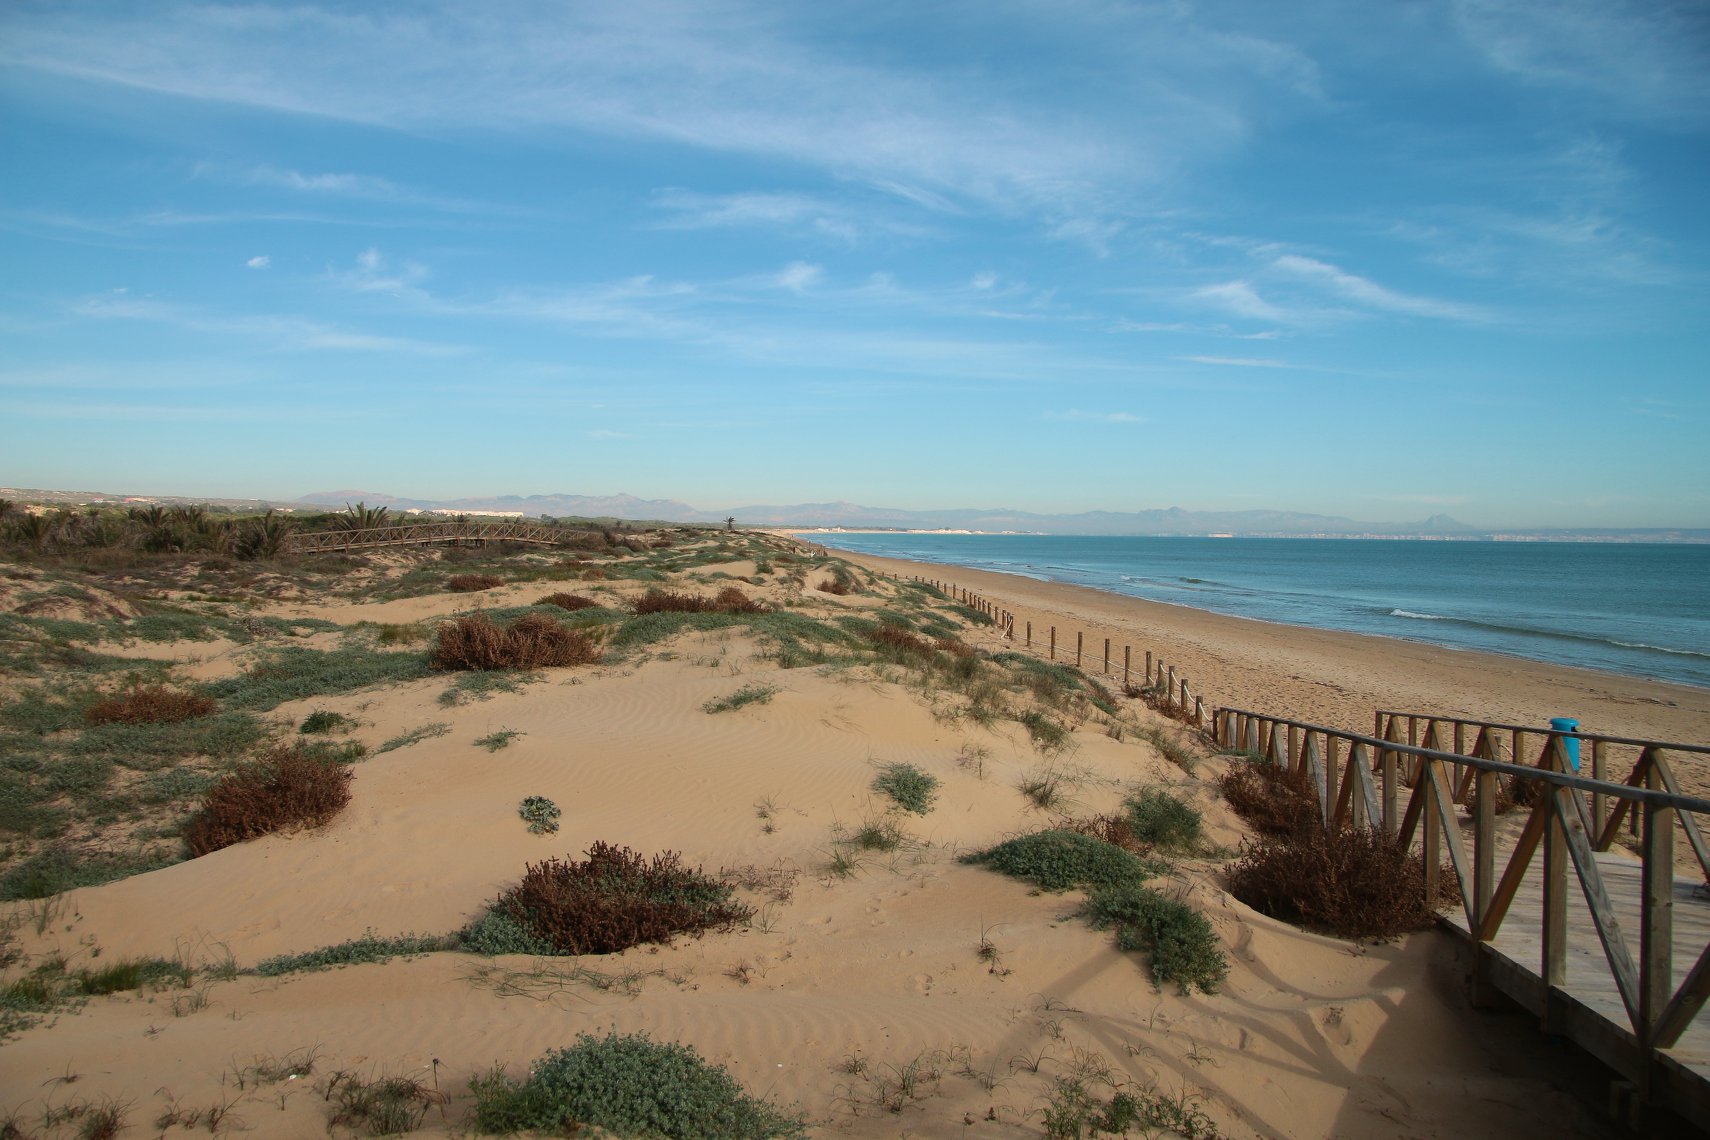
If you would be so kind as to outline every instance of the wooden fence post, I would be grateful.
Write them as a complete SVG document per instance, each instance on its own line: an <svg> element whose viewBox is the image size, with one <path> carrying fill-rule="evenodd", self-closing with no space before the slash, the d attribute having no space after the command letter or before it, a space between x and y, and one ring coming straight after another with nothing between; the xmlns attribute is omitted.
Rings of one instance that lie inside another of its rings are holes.
<svg viewBox="0 0 1710 1140"><path fill-rule="evenodd" d="M1153 657L1152 651L1148 650L1145 655L1145 664L1144 683L1149 687L1152 681Z"/></svg>
<svg viewBox="0 0 1710 1140"><path fill-rule="evenodd" d="M1084 635L1082 631L1077 631L1076 640L1076 668L1080 668L1082 664L1083 644Z"/></svg>
<svg viewBox="0 0 1710 1140"><path fill-rule="evenodd" d="M1110 638L1105 638L1103 644L1103 662L1102 673L1108 675L1110 671Z"/></svg>
<svg viewBox="0 0 1710 1140"><path fill-rule="evenodd" d="M1054 624L1050 628L1050 636L1049 659L1055 661L1056 631Z"/></svg>
<svg viewBox="0 0 1710 1140"><path fill-rule="evenodd" d="M1123 682L1125 690L1130 687L1131 646L1124 645L1124 665Z"/></svg>
<svg viewBox="0 0 1710 1140"><path fill-rule="evenodd" d="M1030 620L1025 623L1025 647L1031 649L1032 624Z"/></svg>

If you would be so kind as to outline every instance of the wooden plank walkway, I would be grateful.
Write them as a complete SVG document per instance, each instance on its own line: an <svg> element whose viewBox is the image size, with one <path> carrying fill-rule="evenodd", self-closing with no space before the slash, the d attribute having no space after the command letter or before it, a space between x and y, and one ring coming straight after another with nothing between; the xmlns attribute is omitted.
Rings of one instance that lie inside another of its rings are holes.
<svg viewBox="0 0 1710 1140"><path fill-rule="evenodd" d="M1546 1032L1570 1038L1613 1068L1625 1068L1637 1046L1622 998L1603 951L1583 891L1571 885L1567 898L1568 926L1565 985L1552 997L1542 982L1543 877L1540 859L1530 868L1496 937L1487 945L1492 956L1490 980L1503 993L1539 1017ZM1660 1096L1698 1126L1710 1131L1710 1018L1696 1016L1674 1047L1658 1052L1659 1077L1667 1083ZM1710 939L1710 890L1700 881L1676 877L1673 892L1673 943L1671 991L1678 988ZM1641 861L1611 850L1595 854L1623 931L1637 932L1641 920ZM1472 938L1464 913L1457 908L1440 916L1439 922L1464 938Z"/></svg>

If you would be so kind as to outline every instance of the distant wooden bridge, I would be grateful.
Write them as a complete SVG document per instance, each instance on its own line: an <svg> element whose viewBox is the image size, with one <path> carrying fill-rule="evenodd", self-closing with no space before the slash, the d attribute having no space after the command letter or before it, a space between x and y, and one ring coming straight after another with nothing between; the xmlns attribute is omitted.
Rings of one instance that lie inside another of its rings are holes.
<svg viewBox="0 0 1710 1140"><path fill-rule="evenodd" d="M486 522L448 520L416 522L356 529L291 533L282 542L282 553L297 555L440 543L468 543L506 541L548 546L558 546L591 532L522 521Z"/></svg>
<svg viewBox="0 0 1710 1140"><path fill-rule="evenodd" d="M1216 741L1304 775L1314 790L1325 827L1375 825L1423 854L1427 897L1434 897L1445 851L1463 900L1460 912L1439 917L1444 927L1473 945L1475 1003L1486 1004L1499 992L1535 1014L1545 1032L1570 1039L1622 1076L1611 1098L1625 1100L1630 1122L1640 1124L1645 1105L1661 1105L1710 1132L1710 1027L1697 1018L1710 992L1710 859L1697 817L1710 812L1710 800L1683 794L1668 757L1700 760L1710 748L1396 712L1378 712L1375 735L1365 736L1239 709L1219 708L1211 720ZM1523 827L1498 830L1496 813L1501 779L1510 779L1531 807ZM1686 837L1698 876L1676 878L1676 836ZM1611 850L1624 827L1638 848L1637 858ZM1587 752L1592 776L1576 774L1569 752ZM1536 764L1527 763L1529 745L1538 746ZM1569 888L1570 864L1579 890ZM1621 783L1606 777L1626 769Z"/></svg>

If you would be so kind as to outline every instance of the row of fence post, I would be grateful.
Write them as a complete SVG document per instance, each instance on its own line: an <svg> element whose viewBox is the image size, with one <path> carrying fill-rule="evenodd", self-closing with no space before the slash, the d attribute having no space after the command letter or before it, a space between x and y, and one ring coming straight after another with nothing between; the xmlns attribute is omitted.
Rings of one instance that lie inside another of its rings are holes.
<svg viewBox="0 0 1710 1140"><path fill-rule="evenodd" d="M1202 729L1207 723L1203 697L1195 693L1186 677L1177 675L1176 668L1148 650L1144 652L1141 689L1157 698L1162 710ZM932 587L957 602L988 615L1006 640L1017 641L1016 616L974 592L951 583L914 576L913 580ZM1134 651L1132 646L1123 644L1120 676L1125 695L1133 690ZM1085 632L1077 629L1074 639L1073 663L1077 669L1090 670ZM1058 660L1058 628L1053 623L1044 630L1045 657L1053 662ZM1102 638L1100 674L1114 679L1116 674L1112 666L1112 639ZM1020 637L1022 648L1034 653L1034 623L1024 620ZM1063 661L1069 660L1065 642Z"/></svg>

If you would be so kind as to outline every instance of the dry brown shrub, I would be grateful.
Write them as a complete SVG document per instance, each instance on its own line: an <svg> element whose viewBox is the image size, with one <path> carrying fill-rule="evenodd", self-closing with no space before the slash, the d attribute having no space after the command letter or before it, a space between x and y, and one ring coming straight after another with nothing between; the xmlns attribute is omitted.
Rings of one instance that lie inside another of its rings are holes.
<svg viewBox="0 0 1710 1140"><path fill-rule="evenodd" d="M1286 835L1321 826L1317 796L1305 774L1263 761L1236 760L1219 781L1224 798L1241 818L1259 832L1272 835Z"/></svg>
<svg viewBox="0 0 1710 1140"><path fill-rule="evenodd" d="M503 579L489 574L460 574L449 577L446 584L449 590L457 592L476 592L494 588L503 584Z"/></svg>
<svg viewBox="0 0 1710 1140"><path fill-rule="evenodd" d="M936 651L932 643L901 627L887 623L880 625L866 633L867 639L880 647L890 649L903 654L931 658Z"/></svg>
<svg viewBox="0 0 1710 1140"><path fill-rule="evenodd" d="M604 570L598 567L593 567L584 571L581 576L583 580L595 581L596 580L604 580L608 577Z"/></svg>
<svg viewBox="0 0 1710 1140"><path fill-rule="evenodd" d="M737 586L727 586L720 590L715 599L718 610L729 613L767 613L767 606L751 598Z"/></svg>
<svg viewBox="0 0 1710 1140"><path fill-rule="evenodd" d="M553 859L527 866L522 882L502 894L492 907L569 955L614 953L638 944L666 942L675 934L726 928L751 919L754 910L734 900L732 885L683 866L679 854L668 851L649 859L631 850L597 841L589 848L585 862Z"/></svg>
<svg viewBox="0 0 1710 1140"><path fill-rule="evenodd" d="M430 669L443 670L480 670L523 669L596 663L602 658L598 646L587 633L566 628L543 614L526 614L507 627L498 626L480 612L440 624L435 633L435 645L429 660Z"/></svg>
<svg viewBox="0 0 1710 1140"><path fill-rule="evenodd" d="M638 615L666 612L699 613L717 612L721 606L714 600L686 592L649 588L644 594L629 601L628 605L632 612Z"/></svg>
<svg viewBox="0 0 1710 1140"><path fill-rule="evenodd" d="M1054 825L1057 829L1071 831L1099 839L1137 855L1144 855L1152 850L1153 845L1141 839L1130 820L1124 815L1103 814L1098 816L1065 820Z"/></svg>
<svg viewBox="0 0 1710 1140"><path fill-rule="evenodd" d="M1275 835L1260 839L1229 870L1229 889L1241 901L1270 917L1349 938L1385 939L1433 926L1435 907L1458 901L1459 894L1451 868L1439 878L1439 897L1429 902L1425 899L1423 859L1407 851L1377 828L1345 829L1330 833L1314 826L1290 835Z"/></svg>
<svg viewBox="0 0 1710 1140"><path fill-rule="evenodd" d="M534 604L539 605L552 605L567 611L575 611L598 606L598 602L588 597L561 592L557 592L538 599Z"/></svg>
<svg viewBox="0 0 1710 1140"><path fill-rule="evenodd" d="M972 647L954 637L941 637L936 639L933 644L938 649L959 658L971 658L976 656L976 650Z"/></svg>
<svg viewBox="0 0 1710 1140"><path fill-rule="evenodd" d="M276 831L324 826L349 803L351 772L335 762L312 755L299 743L277 747L259 760L225 776L205 794L203 805L186 825L183 835L192 858Z"/></svg>
<svg viewBox="0 0 1710 1140"><path fill-rule="evenodd" d="M215 700L203 695L172 690L158 684L150 686L137 685L120 694L101 699L84 712L85 720L92 724L119 723L135 724L154 723L173 723L211 714L217 708Z"/></svg>

